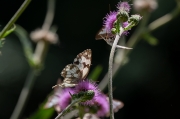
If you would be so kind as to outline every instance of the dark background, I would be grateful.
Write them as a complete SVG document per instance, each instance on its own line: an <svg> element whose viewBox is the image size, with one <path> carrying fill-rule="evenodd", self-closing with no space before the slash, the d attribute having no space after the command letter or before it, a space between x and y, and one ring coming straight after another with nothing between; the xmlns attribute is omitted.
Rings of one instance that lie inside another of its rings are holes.
<svg viewBox="0 0 180 119"><path fill-rule="evenodd" d="M124 108L114 115L116 119L130 119L134 118L141 119L179 119L180 117L179 113L180 109L180 96L179 98L180 90L179 86L180 84L180 56L179 41L180 33L179 26L180 16L169 23L161 27L152 33L159 41L158 46L152 46L143 40L139 42L130 55L128 63L118 71L114 81L114 86L116 89L114 92L114 97L124 102L125 104ZM60 73L66 64L72 63L73 60L76 55L86 49L92 49L93 56L92 61L91 71L99 64L103 66L103 71L99 78L100 81L107 71L110 48L103 40L96 41L94 37L102 25L103 18L109 11L109 4L111 5L111 9L115 11L115 6L118 1L114 0L81 0L75 1L71 0L67 1L63 1L57 0L55 17L53 24L57 26L60 44L56 45L51 45L45 63L44 69L36 81L32 92L22 118L26 118L30 116L46 98L48 94L52 91L51 87L56 84L57 79L60 77ZM24 56L21 44L16 36L12 34L7 38L0 57L0 119L8 119L10 116L14 108L23 85L29 70L28 64ZM32 0L32 1L28 8L18 20L17 23L23 27L29 32L30 32L42 25L46 14L46 0ZM17 10L23 2L23 0L0 0L0 16L1 30L4 26ZM171 11L176 5L175 0L158 0L159 5L158 9L151 14L150 22ZM132 34L135 28L132 29L128 38Z"/></svg>

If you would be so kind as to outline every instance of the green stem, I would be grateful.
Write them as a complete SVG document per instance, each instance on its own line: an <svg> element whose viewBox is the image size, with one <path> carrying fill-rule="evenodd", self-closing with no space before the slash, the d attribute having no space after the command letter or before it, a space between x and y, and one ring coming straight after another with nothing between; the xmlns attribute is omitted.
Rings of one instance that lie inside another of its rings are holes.
<svg viewBox="0 0 180 119"><path fill-rule="evenodd" d="M18 10L7 24L0 33L0 41L2 39L7 30L9 30L11 27L17 20L27 7L31 1L32 0L25 0L24 2Z"/></svg>
<svg viewBox="0 0 180 119"><path fill-rule="evenodd" d="M108 75L109 77L108 90L109 88L108 92L109 96L110 108L110 119L114 119L113 106L113 98L112 83L112 78L113 74L112 76L113 63L114 55L117 44L121 36L124 31L122 27L120 27L120 33L116 35L116 37L111 50L109 60L109 64Z"/></svg>

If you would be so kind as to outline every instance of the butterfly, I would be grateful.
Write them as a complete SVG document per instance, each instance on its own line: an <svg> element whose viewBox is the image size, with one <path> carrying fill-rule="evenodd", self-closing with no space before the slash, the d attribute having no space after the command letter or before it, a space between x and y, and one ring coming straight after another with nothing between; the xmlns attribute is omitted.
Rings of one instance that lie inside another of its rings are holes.
<svg viewBox="0 0 180 119"><path fill-rule="evenodd" d="M108 44L111 46L112 46L114 41L115 37L113 34L109 33L108 34L105 28L106 27L102 27L98 32L95 37L96 40L104 39L107 43ZM133 49L128 47L118 45L117 44L116 48L125 49Z"/></svg>
<svg viewBox="0 0 180 119"><path fill-rule="evenodd" d="M60 84L53 86L53 88L57 86L59 86L63 88L68 87L75 87L78 83L80 80L84 80L88 74L90 68L91 62L92 53L91 49L87 49L77 55L73 62L73 64L70 64L66 65L64 69L62 70L61 75L61 76L65 78L64 79L62 83L63 84Z"/></svg>

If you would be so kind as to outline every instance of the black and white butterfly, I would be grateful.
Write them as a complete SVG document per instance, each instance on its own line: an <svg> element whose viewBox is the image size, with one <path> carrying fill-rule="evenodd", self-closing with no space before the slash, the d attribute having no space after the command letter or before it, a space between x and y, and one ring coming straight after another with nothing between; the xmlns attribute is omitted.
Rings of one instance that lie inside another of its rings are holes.
<svg viewBox="0 0 180 119"><path fill-rule="evenodd" d="M62 84L60 84L53 86L53 88L57 86L60 86L64 88L67 87L73 87L77 85L77 84L80 80L84 80L88 74L90 67L91 63L91 59L92 55L91 49L87 49L82 52L78 54L74 60L73 64L68 64L63 70L62 69L61 76L65 78L64 79Z"/></svg>

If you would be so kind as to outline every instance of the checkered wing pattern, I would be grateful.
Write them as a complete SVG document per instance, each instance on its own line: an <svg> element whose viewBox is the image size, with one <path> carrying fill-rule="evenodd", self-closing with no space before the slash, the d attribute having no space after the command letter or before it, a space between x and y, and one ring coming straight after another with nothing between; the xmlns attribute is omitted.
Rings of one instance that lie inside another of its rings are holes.
<svg viewBox="0 0 180 119"><path fill-rule="evenodd" d="M81 80L85 79L88 74L90 68L91 62L91 55L92 57L91 49L86 49L88 50L84 50L83 52L78 54L74 60L73 64L69 64L62 70L61 75L63 77L64 77L63 83L58 86L60 86L64 88L65 87L72 87L76 86L79 81L80 80Z"/></svg>

